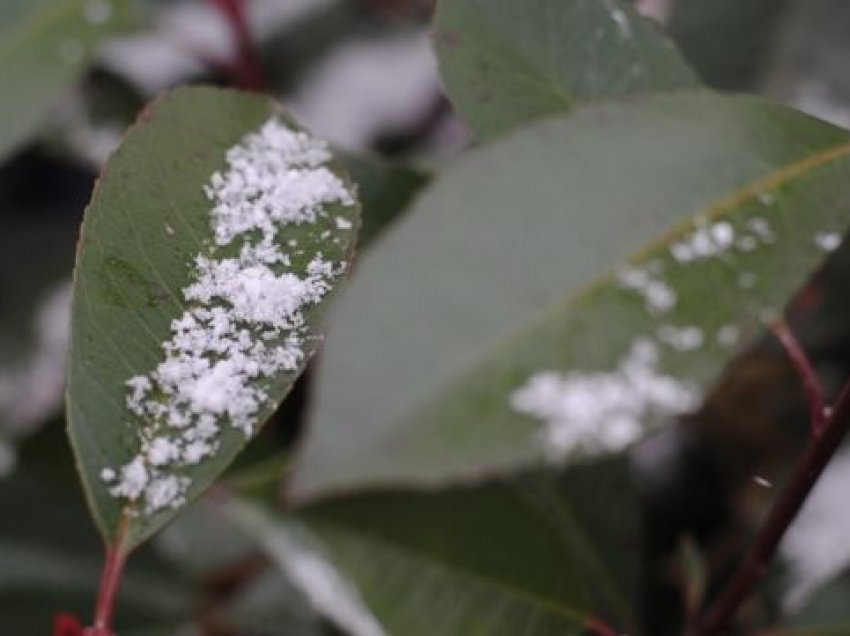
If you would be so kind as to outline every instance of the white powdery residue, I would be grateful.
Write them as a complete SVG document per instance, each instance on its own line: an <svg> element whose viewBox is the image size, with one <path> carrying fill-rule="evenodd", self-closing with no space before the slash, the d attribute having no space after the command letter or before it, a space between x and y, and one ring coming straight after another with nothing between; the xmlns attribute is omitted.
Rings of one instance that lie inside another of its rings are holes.
<svg viewBox="0 0 850 636"><path fill-rule="evenodd" d="M189 478L172 476L163 476L152 480L145 488L144 494L147 511L154 511L166 508L176 508L185 502L184 495L190 484Z"/></svg>
<svg viewBox="0 0 850 636"><path fill-rule="evenodd" d="M132 461L122 467L120 471L120 482L116 485L110 488L110 492L113 496L135 500L143 493L148 485L150 478L143 456L136 456ZM106 468L101 471L102 476L105 471L111 471L111 469ZM106 476L110 476L109 472Z"/></svg>
<svg viewBox="0 0 850 636"><path fill-rule="evenodd" d="M693 326L678 327L671 325L663 325L657 329L657 339L662 343L677 351L682 352L691 351L700 348L704 342L704 336L703 332L699 327Z"/></svg>
<svg viewBox="0 0 850 636"><path fill-rule="evenodd" d="M329 261L317 250L302 272L292 271L292 259L276 244L277 233L282 226L309 224L328 218L326 207L335 204L353 206L353 195L345 183L324 166L331 158L325 144L272 119L227 152L225 171L215 173L203 190L211 202L211 226L216 242L207 253L196 256L190 284L182 290L189 308L171 323L171 338L161 346L165 357L151 372L128 379L127 410L146 421L140 433L140 453L118 470L105 466L100 475L114 497L139 503L146 514L181 505L191 484L189 479L173 475L175 471L196 464L219 451L221 431L226 424L250 437L257 423L258 413L269 398L259 381L298 368L305 358L304 345L315 338L308 333L304 310L322 300L346 265ZM217 257L218 249L236 243L238 256Z"/></svg>
<svg viewBox="0 0 850 636"><path fill-rule="evenodd" d="M216 173L205 188L206 195L214 202L213 214L216 239L219 245L227 245L236 237L255 230L262 232L264 241L270 243L275 237L278 227L283 224L315 223L324 206L332 203L353 204L353 196L343 181L323 165L332 158L326 144L302 132L295 132L274 119L265 124L259 132L247 135L240 144L231 149L227 155L228 170L226 174Z"/></svg>
<svg viewBox="0 0 850 636"><path fill-rule="evenodd" d="M728 251L735 244L735 229L730 223L723 221L710 224L700 223L692 233L670 247L670 253L677 262L684 263L715 257Z"/></svg>
<svg viewBox="0 0 850 636"><path fill-rule="evenodd" d="M698 401L697 391L690 385L659 372L658 365L659 352L656 344L649 338L640 338L633 343L628 352L611 372L570 372L546 371L537 373L511 395L510 404L515 411L542 420L544 424L537 437L549 460L558 462L576 451L592 452L617 451L636 441L642 435L644 419L686 412L695 407Z"/></svg>
<svg viewBox="0 0 850 636"><path fill-rule="evenodd" d="M350 229L353 227L353 223L349 220L342 217L336 217L336 227L339 229Z"/></svg>
<svg viewBox="0 0 850 636"><path fill-rule="evenodd" d="M850 448L844 447L831 461L804 505L800 513L789 528L780 546L780 552L789 565L790 573L790 584L784 600L787 611L800 610L806 600L817 588L842 572L850 563L850 543L847 539L850 534L850 512L842 503L846 497L847 485L850 481Z"/></svg>
<svg viewBox="0 0 850 636"><path fill-rule="evenodd" d="M649 272L649 268L645 269L630 268L619 272L618 279L621 286L639 294L643 299L647 310L653 313L663 313L668 311L676 305L677 299L677 294L668 284Z"/></svg>
<svg viewBox="0 0 850 636"><path fill-rule="evenodd" d="M836 232L818 232L814 238L814 242L817 247L823 251L828 252L836 251L842 242L842 237L840 233Z"/></svg>

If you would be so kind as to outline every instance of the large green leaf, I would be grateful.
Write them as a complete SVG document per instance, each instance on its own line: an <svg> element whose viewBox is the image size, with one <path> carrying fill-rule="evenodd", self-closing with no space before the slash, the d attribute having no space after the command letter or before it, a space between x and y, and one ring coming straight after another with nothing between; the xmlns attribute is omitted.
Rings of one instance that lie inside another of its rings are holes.
<svg viewBox="0 0 850 636"><path fill-rule="evenodd" d="M443 0L438 4L434 38L443 81L450 98L479 138L491 137L519 124L551 114L569 110L587 102L611 96L696 87L698 80L672 46L651 22L637 15L628 3L620 0Z"/></svg>
<svg viewBox="0 0 850 636"><path fill-rule="evenodd" d="M358 584L365 599L390 634L490 634L581 634L590 616L602 616L625 632L635 630L629 608L636 576L637 511L625 462L621 458L569 470L560 477L536 472L508 481L467 488L455 488L428 493L405 490L337 498L301 511L301 517L326 543L337 565Z"/></svg>
<svg viewBox="0 0 850 636"><path fill-rule="evenodd" d="M95 51L99 40L126 22L125 0L5 0L0 6L0 83L3 87L3 97L0 101L0 157L4 156L35 132L47 113L56 106L60 97L84 72Z"/></svg>
<svg viewBox="0 0 850 636"><path fill-rule="evenodd" d="M217 89L187 88L169 94L146 110L106 166L83 222L74 287L68 397L69 430L94 516L106 538L132 547L171 520L183 502L194 500L220 474L290 389L320 340L318 326L328 296L350 264L359 213L337 166L324 166L329 155L309 137L295 137L279 107L266 98Z"/></svg>
<svg viewBox="0 0 850 636"><path fill-rule="evenodd" d="M635 99L587 108L571 116L541 122L467 156L439 178L404 219L369 252L343 300L323 358L314 418L293 483L296 496L377 483L434 481L473 476L536 461L553 447L540 443L540 422L511 406L512 396L539 372L587 372L581 376L553 376L560 384L588 380L593 391L610 379L621 389L635 363L640 378L675 389L673 397L682 397L683 383L693 395L717 375L738 336L767 308L777 310L822 257L818 233L842 231L850 219L850 138L845 132L791 110L753 98L698 94ZM627 287L613 268L631 257L630 280L643 277L642 294ZM681 262L693 245L718 255ZM605 420L591 404L591 430ZM650 414L652 404L638 405L630 416ZM633 382L625 388L632 396L642 388ZM665 231L664 240L637 252Z"/></svg>

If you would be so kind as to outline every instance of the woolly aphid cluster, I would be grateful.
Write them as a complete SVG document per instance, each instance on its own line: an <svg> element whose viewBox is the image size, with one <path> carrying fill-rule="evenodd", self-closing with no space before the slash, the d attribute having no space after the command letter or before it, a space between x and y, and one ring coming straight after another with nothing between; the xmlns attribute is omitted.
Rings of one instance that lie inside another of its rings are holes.
<svg viewBox="0 0 850 636"><path fill-rule="evenodd" d="M226 152L226 170L213 174L203 191L210 202L214 244L196 258L190 284L181 291L189 308L171 324L171 338L162 344L163 359L153 371L128 379L127 409L145 422L140 431L140 451L120 469L104 468L101 475L114 497L139 504L135 510L147 514L182 504L191 483L189 478L176 475L180 468L196 464L218 452L222 428L229 425L251 436L261 408L269 398L261 381L297 368L305 356L304 346L310 337L303 311L322 300L346 265L325 260L318 250L299 272L293 265L292 255L281 249L279 231L286 226L315 223L326 215L329 204L355 205L351 190L326 165L331 156L324 143L272 119ZM339 216L335 221L336 229L349 230L353 224ZM236 257L219 257L220 252L236 253ZM286 243L294 249L297 244L291 240Z"/></svg>

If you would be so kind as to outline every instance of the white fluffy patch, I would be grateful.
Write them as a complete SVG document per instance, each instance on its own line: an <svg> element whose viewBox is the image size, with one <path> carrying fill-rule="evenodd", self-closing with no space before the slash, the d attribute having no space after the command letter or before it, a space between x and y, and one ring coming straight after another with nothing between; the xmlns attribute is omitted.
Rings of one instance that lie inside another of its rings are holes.
<svg viewBox="0 0 850 636"><path fill-rule="evenodd" d="M304 344L310 338L303 310L321 301L345 266L325 260L320 251L306 257L302 250L296 253L308 263L298 268L292 266L293 255L282 252L277 239L282 226L316 223L330 204L354 205L354 198L346 185L324 165L331 159L325 144L272 119L227 152L227 169L213 175L203 190L213 206L210 213L215 245L196 257L192 281L182 292L189 308L171 324L171 338L162 345L164 359L149 373L127 379L129 411L143 419L139 454L120 469L105 467L101 474L114 497L143 504L146 513L181 505L191 484L189 479L174 476L174 470L199 463L217 452L224 423L251 436L260 410L268 398L259 381L283 372L296 370L305 357ZM218 252L234 243L239 256L221 257Z"/></svg>
<svg viewBox="0 0 850 636"><path fill-rule="evenodd" d="M661 374L658 369L658 347L652 340L644 338L635 341L628 352L611 372L570 372L546 371L535 374L510 397L510 404L515 411L542 420L543 426L538 433L540 446L551 461L559 462L575 452L603 452L620 450L636 441L644 431L643 420L651 416L658 417L685 412L697 405L699 396L694 388L672 377Z"/></svg>

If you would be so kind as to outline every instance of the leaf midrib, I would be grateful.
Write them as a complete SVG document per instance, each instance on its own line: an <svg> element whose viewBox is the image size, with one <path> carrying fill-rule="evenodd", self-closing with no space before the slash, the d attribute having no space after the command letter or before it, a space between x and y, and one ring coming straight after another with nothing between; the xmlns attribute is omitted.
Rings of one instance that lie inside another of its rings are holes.
<svg viewBox="0 0 850 636"><path fill-rule="evenodd" d="M845 134L845 141L838 145L815 153L747 183L730 194L718 199L674 225L672 229L634 254L624 262L635 264L648 260L654 252L682 237L692 229L692 219L696 216L703 216L708 221L722 219L732 214L740 206L758 197L760 192L773 189L796 178L801 177L850 155L850 142ZM539 312L536 318L494 340L479 353L471 356L446 373L447 379L392 420L391 430L403 431L407 430L402 424L417 420L416 413L424 412L442 396L451 395L457 383L467 377L483 364L509 349L539 325L555 317L569 312L586 299L601 291L616 279L616 269L610 269L603 274L580 288L577 292ZM386 478L369 481L371 486L385 482Z"/></svg>
<svg viewBox="0 0 850 636"><path fill-rule="evenodd" d="M67 2L52 5L23 19L6 32L7 38L0 30L0 64L4 63L8 55L20 44L41 34L62 19L68 17L79 4L78 0L67 0Z"/></svg>

